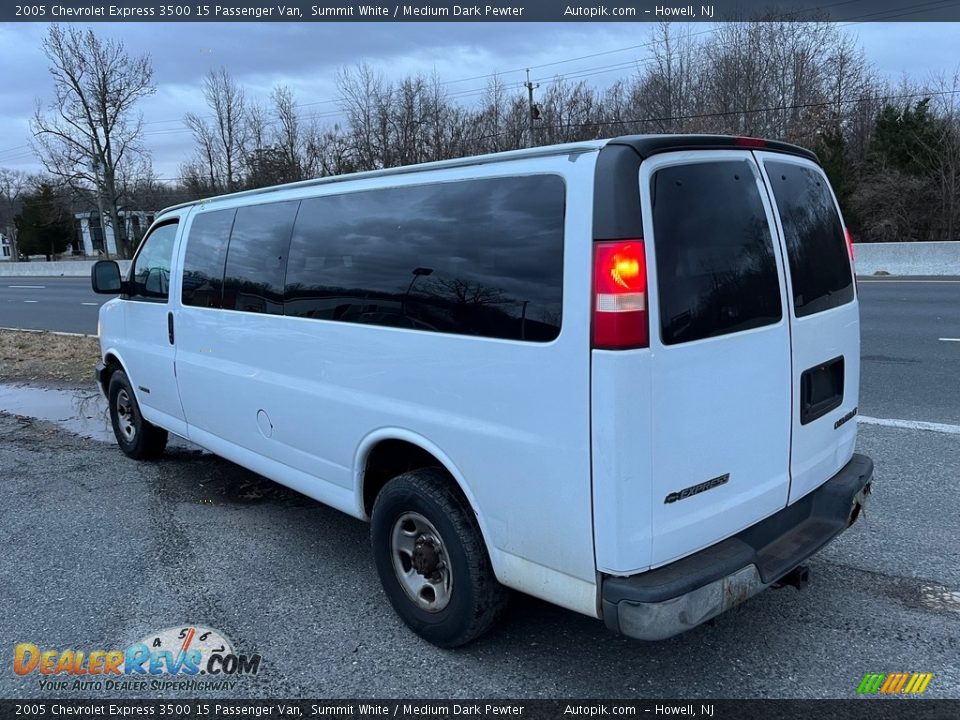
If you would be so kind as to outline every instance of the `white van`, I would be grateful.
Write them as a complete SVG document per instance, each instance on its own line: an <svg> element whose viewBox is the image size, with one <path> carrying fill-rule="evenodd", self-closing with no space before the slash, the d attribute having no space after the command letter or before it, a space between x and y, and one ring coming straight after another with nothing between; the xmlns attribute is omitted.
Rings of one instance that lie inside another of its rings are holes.
<svg viewBox="0 0 960 720"><path fill-rule="evenodd" d="M859 315L851 246L826 176L812 153L794 146L748 138L658 135L571 144L314 180L178 205L160 214L141 244L126 280L110 260L94 265L93 289L119 295L100 310L102 361L96 370L122 451L138 460L158 457L170 431L251 470L372 524L372 549L385 593L404 622L428 641L451 648L486 631L502 610L509 587L602 620L615 631L640 639L663 639L700 624L774 583L800 582L803 562L855 520L871 488L872 460L854 453L859 379Z"/></svg>

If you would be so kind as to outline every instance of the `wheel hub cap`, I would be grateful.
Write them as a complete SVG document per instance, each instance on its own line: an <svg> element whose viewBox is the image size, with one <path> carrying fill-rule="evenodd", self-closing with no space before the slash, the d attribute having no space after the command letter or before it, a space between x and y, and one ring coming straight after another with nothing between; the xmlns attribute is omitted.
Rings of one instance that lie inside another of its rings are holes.
<svg viewBox="0 0 960 720"><path fill-rule="evenodd" d="M398 581L408 598L423 610L433 613L442 611L450 602L452 592L453 576L447 552L440 534L432 523L420 513L406 512L395 521L391 537L392 564Z"/></svg>

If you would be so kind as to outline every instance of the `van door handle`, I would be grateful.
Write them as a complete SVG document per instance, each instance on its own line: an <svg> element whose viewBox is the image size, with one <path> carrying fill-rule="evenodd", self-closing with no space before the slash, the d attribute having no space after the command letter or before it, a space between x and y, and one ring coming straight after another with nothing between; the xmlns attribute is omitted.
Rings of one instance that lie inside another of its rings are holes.
<svg viewBox="0 0 960 720"><path fill-rule="evenodd" d="M173 345L174 343L174 320L172 312L168 312L167 320L168 330L168 339L170 344Z"/></svg>

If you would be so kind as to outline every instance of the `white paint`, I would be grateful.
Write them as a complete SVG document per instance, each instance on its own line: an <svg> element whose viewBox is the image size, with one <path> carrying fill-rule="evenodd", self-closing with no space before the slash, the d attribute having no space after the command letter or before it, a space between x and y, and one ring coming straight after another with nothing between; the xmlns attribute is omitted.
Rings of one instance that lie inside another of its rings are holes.
<svg viewBox="0 0 960 720"><path fill-rule="evenodd" d="M928 607L938 610L944 610L960 614L960 592L950 590L941 586L925 585L921 587L921 602Z"/></svg>
<svg viewBox="0 0 960 720"><path fill-rule="evenodd" d="M960 434L960 425L937 423L921 421L876 418L865 416L858 416L858 422L862 424L874 425L904 429L928 431L950 434Z"/></svg>
<svg viewBox="0 0 960 720"><path fill-rule="evenodd" d="M81 305L88 306L99 306L99 303L93 302L82 302Z"/></svg>
<svg viewBox="0 0 960 720"><path fill-rule="evenodd" d="M34 300L25 300L22 302L27 303L37 303L40 301Z"/></svg>
<svg viewBox="0 0 960 720"><path fill-rule="evenodd" d="M8 285L8 288L23 289L45 289L47 286L37 285Z"/></svg>
<svg viewBox="0 0 960 720"><path fill-rule="evenodd" d="M949 342L960 342L960 338L939 338L940 341Z"/></svg>

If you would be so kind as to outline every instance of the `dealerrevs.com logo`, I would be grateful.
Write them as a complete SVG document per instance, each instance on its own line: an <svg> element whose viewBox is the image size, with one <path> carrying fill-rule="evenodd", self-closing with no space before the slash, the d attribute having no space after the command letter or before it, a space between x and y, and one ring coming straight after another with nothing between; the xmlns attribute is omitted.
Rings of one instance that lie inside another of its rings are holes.
<svg viewBox="0 0 960 720"><path fill-rule="evenodd" d="M232 690L237 684L237 678L257 675L260 670L262 657L258 654L238 654L231 643L220 631L195 625L185 625L153 633L125 648L52 649L28 642L17 644L14 650L13 671L20 676L36 675L41 690L59 691L86 690L109 691L181 690Z"/></svg>

